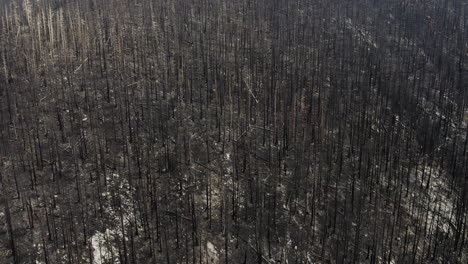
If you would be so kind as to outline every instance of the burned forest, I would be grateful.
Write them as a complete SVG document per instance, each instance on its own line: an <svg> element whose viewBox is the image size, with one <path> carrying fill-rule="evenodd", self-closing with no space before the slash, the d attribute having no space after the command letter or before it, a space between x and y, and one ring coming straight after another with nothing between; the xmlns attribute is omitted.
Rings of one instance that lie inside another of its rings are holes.
<svg viewBox="0 0 468 264"><path fill-rule="evenodd" d="M468 0L0 0L0 263L71 264L212 264L412 263L468 263Z"/></svg>

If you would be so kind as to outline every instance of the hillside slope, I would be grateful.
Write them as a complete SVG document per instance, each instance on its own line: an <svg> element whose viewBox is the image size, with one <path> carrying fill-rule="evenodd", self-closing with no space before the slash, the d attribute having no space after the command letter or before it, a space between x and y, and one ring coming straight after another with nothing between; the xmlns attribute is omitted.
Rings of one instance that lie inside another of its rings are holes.
<svg viewBox="0 0 468 264"><path fill-rule="evenodd" d="M458 0L435 1L243 0L97 0L81 1L59 0L23 0L5 4L0 13L0 176L2 196L0 218L0 263L395 263L467 263L468 146L468 4Z"/></svg>

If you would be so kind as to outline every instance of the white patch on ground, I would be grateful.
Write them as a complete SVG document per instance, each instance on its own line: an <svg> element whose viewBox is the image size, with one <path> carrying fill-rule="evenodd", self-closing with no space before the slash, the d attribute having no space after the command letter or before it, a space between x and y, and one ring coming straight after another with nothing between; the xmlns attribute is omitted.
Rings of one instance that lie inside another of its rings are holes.
<svg viewBox="0 0 468 264"><path fill-rule="evenodd" d="M91 241L93 249L93 262L97 264L102 264L102 259L101 257L105 256L105 250L102 250L102 243L100 235L102 235L98 232L92 237Z"/></svg>
<svg viewBox="0 0 468 264"><path fill-rule="evenodd" d="M111 237L115 235L116 232L112 230L106 229L106 233L97 232L92 236L91 241L93 249L93 254L94 264L101 264L113 261L111 260L116 257L115 255L118 250L114 246L110 246L107 242Z"/></svg>
<svg viewBox="0 0 468 264"><path fill-rule="evenodd" d="M453 212L453 201L447 196L448 190L448 185L445 181L444 176L439 174L439 168L437 168L426 166L424 170L425 177L424 182L425 185L430 173L430 177L431 177L428 190L428 194L430 201L429 206L429 210L427 218L428 223L428 227L431 227L435 229L437 224L444 232L449 232L450 226L450 219ZM418 179L422 176L423 170L418 170Z"/></svg>
<svg viewBox="0 0 468 264"><path fill-rule="evenodd" d="M231 159L231 154L227 152L226 152L224 156L225 159L228 163L226 167L227 173L226 177L227 176L233 172L232 164Z"/></svg>
<svg viewBox="0 0 468 264"><path fill-rule="evenodd" d="M134 207L131 199L133 189L129 184L127 178L123 177L116 173L106 175L107 185L107 189L101 193L102 195L104 203L104 212L108 219L112 221L111 228L105 230L105 232L96 231L94 235L91 238L91 243L93 250L93 264L118 263L118 249L114 246L115 242L115 239L121 236L120 213L118 207L112 205L113 198L120 200L123 213L123 223L125 228L129 227L130 223L134 220ZM113 190L114 197L112 194Z"/></svg>
<svg viewBox="0 0 468 264"><path fill-rule="evenodd" d="M217 250L214 244L209 241L207 241L207 251L208 263L218 263L219 261L219 255Z"/></svg>

